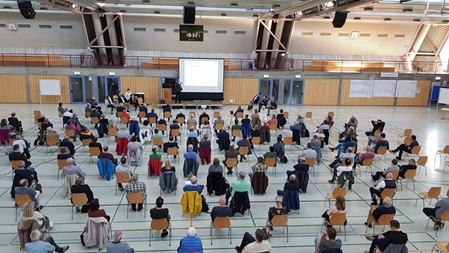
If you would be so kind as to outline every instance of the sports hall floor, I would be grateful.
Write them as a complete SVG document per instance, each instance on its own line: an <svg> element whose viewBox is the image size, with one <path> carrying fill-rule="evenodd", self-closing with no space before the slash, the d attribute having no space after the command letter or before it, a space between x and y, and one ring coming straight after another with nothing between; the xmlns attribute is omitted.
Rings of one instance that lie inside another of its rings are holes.
<svg viewBox="0 0 449 253"><path fill-rule="evenodd" d="M435 240L449 240L449 226L439 232L437 239L431 227L425 229L427 218L422 212L422 201L415 206L417 192L426 191L432 186L442 186L443 197L449 187L449 168L444 172L439 160L434 163L435 152L449 143L449 120L442 120L442 115L434 109L428 110L424 107L372 107L348 106L334 107L324 106L316 107L304 106L302 107L279 107L290 112L289 122L293 122L299 113L304 115L306 111L313 111L313 119L305 121L309 131L313 132L330 110L335 112L335 125L331 133L331 144L336 145L339 132L352 114L359 119L359 150L368 143L364 133L371 127L370 120L380 118L386 122L385 131L392 147L396 146L397 137L406 128L412 128L422 147L421 155L429 155L426 177L423 168L417 174L416 190L414 191L411 182L398 192L394 198L394 204L398 210L396 217L409 237L408 247L411 252L430 252ZM111 217L113 230L120 229L124 231L123 241L127 242L139 252L175 252L181 238L185 236L189 223L189 216L181 216L180 200L184 183L182 179L182 158L175 164L179 181L177 194L162 194L166 202L165 207L169 208L172 219L173 234L171 246L168 246L168 237L161 240L157 231L151 248L148 244L149 224L150 220L148 212L145 219L142 212L132 213L126 218L126 198L124 193L120 192L115 197L115 180L108 181L98 178L98 171L95 163L89 164L88 150L82 151L78 144L75 160L87 174L86 183L90 185L101 205ZM326 146L321 165L316 166L316 177L311 175L307 193L300 193L301 207L299 214L294 211L289 214L289 243L281 229L275 228L271 242L273 246L273 252L314 252L314 239L320 231L322 221L321 214L328 208L323 206L325 194L332 192L333 186L326 181L332 177L328 165L337 153L331 153ZM80 244L79 237L87 218L86 214L76 213L71 221L71 205L69 200L62 198L61 192L63 180L56 181L56 151L53 147L49 153L46 147L32 147L32 161L38 172L43 191L41 199L44 206L43 213L56 223L50 233L60 245L70 244L69 252L97 252L98 248L87 249ZM205 252L221 253L234 252L234 247L239 244L244 232L248 231L252 233L259 227L263 227L266 223L268 208L274 205L276 190L282 188L286 179L285 171L294 165L302 146L286 146L286 152L290 162L286 164L278 164L276 179L270 168L268 175L270 180L267 195L250 195L252 207L249 215L233 217L231 221L232 227L232 244L230 244L225 230L215 232L214 246L211 246L209 234L210 218L208 214L204 213L194 219L194 223L202 240ZM347 192L347 240L344 241L343 228L337 237L343 240L343 249L345 253L362 252L369 249L369 242L364 238L365 228L364 222L369 208L370 199L368 187L373 185L370 175L363 170L362 174L357 176L352 191ZM8 159L2 151L0 157L0 213L0 245L3 252L19 252L19 243L16 228L14 202L10 197L11 173ZM14 111L23 123L25 131L25 138L33 143L37 131L33 124L33 110L40 110L54 123L56 132L63 133L62 124L57 115L57 105L25 105L1 104L0 113L2 119ZM135 170L147 185L148 201L147 210L153 206L156 198L159 194L158 178L147 179L147 162L152 145L146 145L144 152L144 163ZM265 144L260 147L255 145L254 155L239 165L239 169L248 172L256 157L265 153L269 145ZM383 170L395 156L387 152L387 162L375 158L374 170ZM200 166L198 175L200 184L206 184L207 166ZM110 143L110 150L114 153L116 144L112 139L104 138L100 140L103 145ZM218 204L218 196L206 196L210 208ZM224 156L214 143L212 158L217 157L221 160ZM72 107L80 115L84 114L84 105L64 105ZM225 106L221 112L225 117L235 106ZM185 136L180 139L181 155L185 150ZM229 181L234 180L236 176L227 176ZM302 141L303 146L307 141L304 137ZM403 159L402 164L406 163L407 159ZM214 112L209 110L210 116ZM272 134L272 141L276 135ZM381 232L379 227L375 230Z"/></svg>

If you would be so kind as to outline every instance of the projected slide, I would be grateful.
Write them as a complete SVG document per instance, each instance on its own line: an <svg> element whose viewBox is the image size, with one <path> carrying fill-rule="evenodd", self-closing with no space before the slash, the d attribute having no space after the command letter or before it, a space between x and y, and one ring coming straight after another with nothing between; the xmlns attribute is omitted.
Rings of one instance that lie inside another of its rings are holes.
<svg viewBox="0 0 449 253"><path fill-rule="evenodd" d="M179 74L181 82L182 82L183 92L208 93L223 93L223 83L224 59L179 59Z"/></svg>

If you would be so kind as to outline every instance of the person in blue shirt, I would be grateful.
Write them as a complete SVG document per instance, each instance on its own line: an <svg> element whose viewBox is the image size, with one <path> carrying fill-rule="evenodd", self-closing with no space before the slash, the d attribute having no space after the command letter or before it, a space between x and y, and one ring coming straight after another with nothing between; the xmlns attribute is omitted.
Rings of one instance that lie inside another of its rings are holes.
<svg viewBox="0 0 449 253"><path fill-rule="evenodd" d="M180 244L180 245L177 250L178 253L195 252L203 253L203 251L202 242L200 238L195 235L197 235L197 231L194 227L190 227L187 232L187 236L181 239Z"/></svg>
<svg viewBox="0 0 449 253"><path fill-rule="evenodd" d="M67 245L63 247L58 246L54 240L53 237L49 236L44 240L42 240L42 236L41 232L37 229L36 229L31 232L30 236L31 242L29 242L25 244L25 248L27 253L45 253L52 252L54 251L58 253L62 253L66 252L69 248L69 246Z"/></svg>
<svg viewBox="0 0 449 253"><path fill-rule="evenodd" d="M200 194L202 193L203 189L203 187L198 184L197 185L198 180L196 176L192 176L190 179L190 181L191 183L184 186L183 190L184 192L189 191L196 191Z"/></svg>
<svg viewBox="0 0 449 253"><path fill-rule="evenodd" d="M374 149L374 153L377 154L377 151L380 146L386 146L386 149L389 150L389 142L390 141L386 140L386 135L385 133L381 133L379 138L377 139L376 144Z"/></svg>
<svg viewBox="0 0 449 253"><path fill-rule="evenodd" d="M197 153L193 151L193 146L194 145L190 144L188 146L188 152L185 153L184 156L185 159L196 159L197 157Z"/></svg>

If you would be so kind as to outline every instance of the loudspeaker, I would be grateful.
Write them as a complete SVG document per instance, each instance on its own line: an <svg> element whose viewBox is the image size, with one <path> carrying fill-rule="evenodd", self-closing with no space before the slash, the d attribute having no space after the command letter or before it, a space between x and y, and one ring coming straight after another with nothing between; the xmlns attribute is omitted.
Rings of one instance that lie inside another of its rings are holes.
<svg viewBox="0 0 449 253"><path fill-rule="evenodd" d="M195 19L196 11L195 6L184 6L183 23L186 24L193 24L195 23Z"/></svg>
<svg viewBox="0 0 449 253"><path fill-rule="evenodd" d="M347 16L347 12L342 12L339 11L335 12L335 15L333 20L332 23L335 29L336 28L342 28L344 26Z"/></svg>
<svg viewBox="0 0 449 253"><path fill-rule="evenodd" d="M18 1L17 2L18 6L20 11L22 15L25 19L34 19L34 18L36 14L32 6L32 5L31 1L28 1L20 0Z"/></svg>

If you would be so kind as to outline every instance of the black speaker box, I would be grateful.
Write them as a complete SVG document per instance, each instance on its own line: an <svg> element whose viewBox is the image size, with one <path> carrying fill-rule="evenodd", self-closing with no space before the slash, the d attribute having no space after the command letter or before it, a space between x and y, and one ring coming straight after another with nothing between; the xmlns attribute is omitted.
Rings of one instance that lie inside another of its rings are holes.
<svg viewBox="0 0 449 253"><path fill-rule="evenodd" d="M21 0L17 1L18 6L20 11L22 15L25 19L34 19L36 13L33 8L32 5L31 1L26 1Z"/></svg>
<svg viewBox="0 0 449 253"><path fill-rule="evenodd" d="M342 28L344 26L347 16L347 12L342 12L339 11L335 12L335 15L333 20L332 23L335 29L336 28Z"/></svg>
<svg viewBox="0 0 449 253"><path fill-rule="evenodd" d="M195 6L184 6L184 10L183 21L184 24L193 24L195 23L195 19L196 11Z"/></svg>

